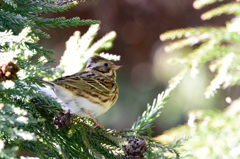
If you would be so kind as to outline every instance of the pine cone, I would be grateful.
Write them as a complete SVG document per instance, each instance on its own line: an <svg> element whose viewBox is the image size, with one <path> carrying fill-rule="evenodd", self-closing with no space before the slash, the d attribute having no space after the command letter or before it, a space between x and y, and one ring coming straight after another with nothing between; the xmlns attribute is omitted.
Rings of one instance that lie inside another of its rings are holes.
<svg viewBox="0 0 240 159"><path fill-rule="evenodd" d="M70 114L70 110L67 111L69 112L63 113L64 112L59 112L59 117L54 117L53 121L53 125L54 124L56 129L60 129L59 128L61 129L66 127L70 127L73 123L73 121L74 115L72 115Z"/></svg>
<svg viewBox="0 0 240 159"><path fill-rule="evenodd" d="M5 60L0 60L0 82L2 82L8 80L13 80L17 79L17 72L20 70L18 65L11 61L9 62L3 61Z"/></svg>
<svg viewBox="0 0 240 159"><path fill-rule="evenodd" d="M123 147L125 151L125 155L129 158L133 159L144 158L143 154L147 151L147 145L145 141L143 140L141 140L137 138L135 139L129 139L128 142L130 144L126 145L123 145Z"/></svg>

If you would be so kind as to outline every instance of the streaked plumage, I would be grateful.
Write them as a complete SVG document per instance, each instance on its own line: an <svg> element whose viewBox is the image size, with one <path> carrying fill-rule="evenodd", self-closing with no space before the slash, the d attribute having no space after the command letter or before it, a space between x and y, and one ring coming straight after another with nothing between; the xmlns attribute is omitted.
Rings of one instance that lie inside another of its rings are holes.
<svg viewBox="0 0 240 159"><path fill-rule="evenodd" d="M113 64L112 62L102 57L96 55L91 57L88 62L83 72L77 73L72 75L59 78L52 81L43 81L51 87L59 99L60 98L66 106L66 110L70 109L70 112L73 114L85 117L92 117L95 121L97 126L104 127L94 118L104 113L111 108L111 107L116 101L118 97L118 86L116 82L116 74L115 70L121 67Z"/></svg>

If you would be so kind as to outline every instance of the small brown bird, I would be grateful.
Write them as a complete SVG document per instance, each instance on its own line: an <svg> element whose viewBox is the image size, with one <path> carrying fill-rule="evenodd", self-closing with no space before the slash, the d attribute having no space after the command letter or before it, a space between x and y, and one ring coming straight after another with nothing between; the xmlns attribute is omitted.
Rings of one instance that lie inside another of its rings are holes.
<svg viewBox="0 0 240 159"><path fill-rule="evenodd" d="M83 72L77 73L67 76L56 79L52 81L42 81L51 87L58 98L62 100L65 105L67 109L70 109L71 113L77 115L84 117L90 117L97 123L93 128L99 127L104 128L102 124L94 118L101 115L111 108L111 107L116 101L118 97L118 86L116 82L116 70L122 66L118 66L109 60L97 55L95 55L88 60L86 67Z"/></svg>

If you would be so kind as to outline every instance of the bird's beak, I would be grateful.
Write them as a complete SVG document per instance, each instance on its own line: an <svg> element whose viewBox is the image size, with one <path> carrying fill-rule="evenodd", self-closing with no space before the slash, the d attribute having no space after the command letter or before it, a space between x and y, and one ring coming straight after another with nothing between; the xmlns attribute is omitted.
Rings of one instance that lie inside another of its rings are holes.
<svg viewBox="0 0 240 159"><path fill-rule="evenodd" d="M113 67L113 70L116 70L122 67L122 65L113 65L112 69Z"/></svg>

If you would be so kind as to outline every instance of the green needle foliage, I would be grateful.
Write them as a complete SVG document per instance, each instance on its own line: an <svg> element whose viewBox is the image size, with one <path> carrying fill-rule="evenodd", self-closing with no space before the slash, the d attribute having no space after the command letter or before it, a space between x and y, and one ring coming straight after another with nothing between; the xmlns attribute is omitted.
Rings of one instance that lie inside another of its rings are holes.
<svg viewBox="0 0 240 159"><path fill-rule="evenodd" d="M46 95L38 80L44 77L50 80L65 75L75 73L82 70L88 58L94 54L100 54L105 57L112 60L119 60L119 56L108 54L101 51L112 47L112 42L116 36L116 32L111 32L106 35L95 43L93 41L99 29L99 21L89 20L81 20L77 17L70 19L64 17L54 18L45 18L41 17L42 14L50 12L63 12L76 5L79 1L67 0L42 0L38 1L26 0L0 0L0 89L0 158L25 158L19 154L22 152L31 152L39 158L82 158L86 159L99 158L173 158L179 158L179 154L175 149L179 144L171 145L165 145L152 139L151 134L151 127L153 122L160 114L160 112L170 94L182 78L184 74L179 74L179 79L175 81L171 86L154 101L152 106L148 106L147 110L136 122L131 129L118 131L108 129L106 130L98 128L92 129L94 123L92 119L75 116L73 120L73 125L62 129L56 129L52 118L58 118L62 109L62 105L53 97ZM55 61L50 57L54 51L43 48L37 44L40 37L47 38L51 37L42 30L51 27L65 27L83 25L87 25L91 24L88 31L83 35L76 31L67 43L67 47L57 68L46 67L45 64ZM73 62L69 67L69 60ZM166 157L165 153L172 154ZM144 136L146 132L149 136ZM39 55L38 58L34 55Z"/></svg>
<svg viewBox="0 0 240 159"><path fill-rule="evenodd" d="M166 102L166 101L170 96L172 92L180 82L183 78L187 71L185 70L184 70L178 74L174 79L172 79L169 85L169 89L168 87L165 91L158 95L157 99L154 99L152 106L150 105L147 106L147 110L143 112L142 116L138 117L137 121L133 124L131 129L135 131L134 134L142 134L146 132L152 133L149 131L152 126L153 122L156 118L160 116L161 110Z"/></svg>
<svg viewBox="0 0 240 159"><path fill-rule="evenodd" d="M0 31L7 31L11 30L15 35L19 34L25 27L30 27L32 32L29 32L30 36L32 37L35 42L38 41L39 37L50 38L50 35L43 31L42 29L48 29L48 27L58 27L62 28L65 27L86 25L93 24L97 24L101 22L93 20L81 20L77 17L70 19L66 19L65 17L53 18L44 18L40 16L44 13L51 12L61 12L66 11L73 6L77 5L77 1L66 3L61 3L61 1L51 0L38 1L24 0L0 0L0 6L1 8L0 13L1 17L0 18L1 24ZM41 48L37 43L27 43L26 41L25 45L31 49L29 50L36 50L39 55L43 55L49 60L53 60L49 55L49 53L54 53L54 51Z"/></svg>
<svg viewBox="0 0 240 159"><path fill-rule="evenodd" d="M240 60L239 48L240 40L240 31L239 26L240 22L239 1L229 3L225 4L204 13L201 16L202 20L206 20L222 14L232 14L236 16L233 19L226 23L226 26L222 27L203 27L180 29L175 30L164 33L160 36L160 40L170 40L179 39L164 48L167 51L173 51L184 47L197 45L193 50L182 59L176 58L171 60L172 63L185 66L186 70L193 76L197 75L200 67L208 63L210 71L216 72L215 78L211 81L210 85L206 88L205 97L208 98L214 95L217 91L217 89L226 88L230 86L239 85L240 74L239 70ZM226 108L223 112L219 110L194 110L189 113L189 119L187 124L172 129L167 131L162 135L156 138L157 141L170 145L174 145L179 138L180 144L178 148L175 149L181 152L179 157L192 159L193 158L227 158L236 159L240 158L239 143L239 99L233 101L231 105ZM195 0L193 6L198 9L221 0Z"/></svg>
<svg viewBox="0 0 240 159"><path fill-rule="evenodd" d="M239 109L240 99L237 99L225 110L223 112L215 110L196 110L189 112L189 117L188 124L174 128L165 132L164 134L155 139L159 141L166 144L170 144L174 143L176 139L184 138L189 137L177 150L183 153L181 154L184 158L190 158L188 159L197 158L226 158L237 159L240 157L239 148L240 137L239 126Z"/></svg>
<svg viewBox="0 0 240 159"><path fill-rule="evenodd" d="M233 2L235 3L225 4L216 8L206 12L200 17L204 20L223 14L233 14L236 16L231 21L227 22L225 27L203 27L193 28L179 29L163 33L160 37L161 40L166 40L181 39L176 41L165 47L165 50L168 52L188 46L200 45L185 57L181 59L175 58L170 61L175 64L180 64L185 66L189 69L192 76L197 76L200 67L209 62L210 63L209 67L212 72L217 72L215 77L207 88L205 94L207 98L214 95L217 91L217 89L240 84L239 79L240 79L238 66L240 57L239 52L240 37L239 34L239 25L240 19L239 14L239 10L240 2ZM198 0L194 2L194 7L198 9L208 4L215 2L211 0Z"/></svg>

